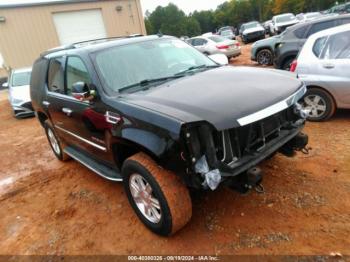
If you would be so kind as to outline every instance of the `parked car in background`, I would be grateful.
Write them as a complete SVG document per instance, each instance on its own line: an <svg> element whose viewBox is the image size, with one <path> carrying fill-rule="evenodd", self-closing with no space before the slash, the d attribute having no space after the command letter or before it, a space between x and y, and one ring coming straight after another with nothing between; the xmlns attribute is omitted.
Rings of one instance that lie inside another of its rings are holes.
<svg viewBox="0 0 350 262"><path fill-rule="evenodd" d="M34 113L31 101L29 85L30 85L31 68L24 68L12 70L8 82L3 84L3 87L9 89L9 100L15 117L19 118L24 117L33 116Z"/></svg>
<svg viewBox="0 0 350 262"><path fill-rule="evenodd" d="M241 25L239 32L243 42L246 43L257 40L265 38L265 30L263 26L258 22L256 21L251 21L253 22L246 23Z"/></svg>
<svg viewBox="0 0 350 262"><path fill-rule="evenodd" d="M251 50L251 60L257 62L261 65L272 65L274 60L274 49L276 44L279 40L279 39L284 33L281 34L257 41L252 45Z"/></svg>
<svg viewBox="0 0 350 262"><path fill-rule="evenodd" d="M231 30L234 35L236 30L234 27L230 26L225 26L223 27L222 27L217 30L217 34L220 35L221 35L221 32L224 31Z"/></svg>
<svg viewBox="0 0 350 262"><path fill-rule="evenodd" d="M230 58L239 56L241 53L241 48L239 42L235 40L231 40L215 35L212 35L208 36L200 36L192 38L187 41L190 44L198 50L207 55L220 54L225 54L230 60Z"/></svg>
<svg viewBox="0 0 350 262"><path fill-rule="evenodd" d="M181 35L180 40L186 41L190 38L187 36L182 36Z"/></svg>
<svg viewBox="0 0 350 262"><path fill-rule="evenodd" d="M296 18L294 14L290 13L286 13L288 14L283 14L275 16L272 18L272 22L270 26L270 30L272 34L276 35L282 33L285 29L298 23L299 23L298 19Z"/></svg>
<svg viewBox="0 0 350 262"><path fill-rule="evenodd" d="M319 12L312 12L308 13L305 13L299 14L296 16L299 21L302 22L306 22L321 18L323 15Z"/></svg>
<svg viewBox="0 0 350 262"><path fill-rule="evenodd" d="M325 13L330 14L345 14L350 13L350 3L346 3L344 4L336 5L326 11Z"/></svg>
<svg viewBox="0 0 350 262"><path fill-rule="evenodd" d="M341 15L323 18L303 23L293 26L293 29L289 31L280 38L275 47L274 62L276 68L280 69L289 70L291 64L296 57L303 46L308 37L317 32L337 26L345 24L350 23L350 14L345 15Z"/></svg>
<svg viewBox="0 0 350 262"><path fill-rule="evenodd" d="M265 34L269 35L271 36L272 34L270 30L272 29L270 28L272 23L272 20L269 20L265 22L264 21L263 26L265 30Z"/></svg>
<svg viewBox="0 0 350 262"><path fill-rule="evenodd" d="M0 77L0 90L5 89L9 88L8 87L8 85L5 85L5 87L3 87L3 83L4 84L8 82L8 78L6 77Z"/></svg>
<svg viewBox="0 0 350 262"><path fill-rule="evenodd" d="M31 84L31 96L38 119L44 129L53 152L59 160L75 159L106 179L123 182L126 197L140 220L155 233L166 236L173 234L188 223L192 215L192 203L188 188L200 190L216 190L220 184L244 192L259 185L262 179L262 172L255 166L276 152L292 157L295 151L304 149L308 142L308 136L302 133L305 122L305 114L297 103L307 91L305 85L291 74L277 71L243 67L222 66L177 38L166 36L149 36L143 37L80 43L46 52L34 63Z"/></svg>
<svg viewBox="0 0 350 262"><path fill-rule="evenodd" d="M233 31L229 29L230 30L224 30L219 33L220 36L231 40L235 40L236 38L236 37Z"/></svg>
<svg viewBox="0 0 350 262"><path fill-rule="evenodd" d="M337 108L343 108L350 109L350 24L346 24L341 26L322 31L311 36L306 42L297 59L292 63L291 71L296 72L298 76L308 86L308 90L302 101L303 107L309 111L309 120L314 121L320 121L329 119L334 113Z"/></svg>

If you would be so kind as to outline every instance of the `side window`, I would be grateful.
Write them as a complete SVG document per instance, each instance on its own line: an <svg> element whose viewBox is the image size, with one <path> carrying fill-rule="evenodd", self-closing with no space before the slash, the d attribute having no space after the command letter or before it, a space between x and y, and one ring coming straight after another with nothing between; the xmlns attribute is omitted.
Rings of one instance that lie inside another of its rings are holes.
<svg viewBox="0 0 350 262"><path fill-rule="evenodd" d="M77 82L83 82L87 84L91 84L91 80L87 69L85 65L82 60L78 57L68 57L66 68L66 72L67 90L67 95L71 96L72 90L72 85Z"/></svg>
<svg viewBox="0 0 350 262"><path fill-rule="evenodd" d="M345 31L347 32L342 32L331 36L329 37L324 49L323 49L321 57L324 59L350 59L350 48L349 44L350 40L350 31Z"/></svg>
<svg viewBox="0 0 350 262"><path fill-rule="evenodd" d="M322 51L325 45L327 38L328 37L323 37L321 38L320 38L316 40L314 45L313 48L313 52L315 55L315 56L319 58Z"/></svg>
<svg viewBox="0 0 350 262"><path fill-rule="evenodd" d="M305 35L305 31L307 30L307 26L302 26L304 27L298 28L298 29L294 31L294 35L299 39L303 39Z"/></svg>
<svg viewBox="0 0 350 262"><path fill-rule="evenodd" d="M58 57L60 58L55 58L51 59L49 63L48 82L48 87L49 91L57 93L64 94L64 58L62 57Z"/></svg>
<svg viewBox="0 0 350 262"><path fill-rule="evenodd" d="M194 39L193 42L193 46L200 46L204 45L205 42L204 39L198 38L196 39Z"/></svg>
<svg viewBox="0 0 350 262"><path fill-rule="evenodd" d="M312 25L307 35L307 37L308 37L313 34L323 30L328 29L334 26L334 20L330 20L332 21L328 21L314 24L315 25Z"/></svg>

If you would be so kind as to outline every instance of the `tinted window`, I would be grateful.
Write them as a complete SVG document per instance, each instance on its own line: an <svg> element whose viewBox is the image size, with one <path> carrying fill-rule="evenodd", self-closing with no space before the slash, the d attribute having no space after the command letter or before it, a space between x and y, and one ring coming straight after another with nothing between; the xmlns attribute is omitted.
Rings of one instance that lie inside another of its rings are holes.
<svg viewBox="0 0 350 262"><path fill-rule="evenodd" d="M64 94L64 60L63 56L58 58L54 58L50 60L48 78L48 89L53 92Z"/></svg>
<svg viewBox="0 0 350 262"><path fill-rule="evenodd" d="M77 57L69 57L67 62L66 71L67 77L66 75L67 87L67 94L71 96L71 93L72 85L77 82L83 82L87 84L91 83L90 77L85 65L81 59Z"/></svg>
<svg viewBox="0 0 350 262"><path fill-rule="evenodd" d="M308 33L307 37L313 34L323 30L328 29L334 26L334 20L330 20L332 21L328 21L314 24L315 25L312 25Z"/></svg>
<svg viewBox="0 0 350 262"><path fill-rule="evenodd" d="M330 36L322 52L322 58L325 59L350 59L350 31L346 31L348 32L343 32Z"/></svg>
<svg viewBox="0 0 350 262"><path fill-rule="evenodd" d="M12 86L20 86L29 85L30 81L31 72L30 71L28 72L22 72L18 73L14 72L12 75L11 87Z"/></svg>
<svg viewBox="0 0 350 262"><path fill-rule="evenodd" d="M195 46L200 46L205 44L208 42L205 40L200 38L196 38L198 39L195 39L192 41L192 45Z"/></svg>
<svg viewBox="0 0 350 262"><path fill-rule="evenodd" d="M320 55L323 49L327 39L327 37L323 37L318 39L317 39L313 47L313 53L314 53L316 57L320 57Z"/></svg>
<svg viewBox="0 0 350 262"><path fill-rule="evenodd" d="M294 31L294 34L297 38L302 39L303 39L305 35L305 31L307 30L307 26L303 26L305 27L302 27Z"/></svg>

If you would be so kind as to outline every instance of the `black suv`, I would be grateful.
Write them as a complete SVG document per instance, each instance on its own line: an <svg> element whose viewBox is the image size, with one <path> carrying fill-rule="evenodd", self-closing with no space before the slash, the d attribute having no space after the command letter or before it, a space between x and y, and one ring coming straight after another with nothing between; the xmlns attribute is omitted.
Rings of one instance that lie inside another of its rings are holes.
<svg viewBox="0 0 350 262"><path fill-rule="evenodd" d="M110 180L123 182L129 202L142 222L154 232L163 235L170 235L184 226L191 218L192 206L188 188L216 190L219 184L245 191L261 182L261 173L255 165L278 151L290 156L297 150L303 149L307 143L307 136L301 133L305 120L305 113L297 103L306 91L305 85L289 73L271 70L226 66L221 66L186 43L174 37L162 36L148 36L110 40L99 40L76 44L44 53L34 64L31 79L31 96L36 115L46 132L49 143L56 157L61 160L73 158L103 177Z"/></svg>
<svg viewBox="0 0 350 262"><path fill-rule="evenodd" d="M278 41L275 46L275 61L274 59L275 68L289 70L291 64L296 57L306 41L309 36L320 31L328 29L333 27L350 23L350 15L341 15L318 19L313 21L298 24L290 28Z"/></svg>

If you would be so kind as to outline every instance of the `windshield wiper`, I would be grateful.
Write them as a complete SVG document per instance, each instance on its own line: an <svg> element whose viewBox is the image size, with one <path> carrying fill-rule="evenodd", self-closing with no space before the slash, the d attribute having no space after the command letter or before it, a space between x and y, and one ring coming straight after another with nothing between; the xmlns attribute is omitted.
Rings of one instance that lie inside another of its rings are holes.
<svg viewBox="0 0 350 262"><path fill-rule="evenodd" d="M192 66L187 69L175 74L177 76L182 75L186 73L191 72L198 69L207 69L220 67L220 65L207 65L203 64L203 65L196 66Z"/></svg>
<svg viewBox="0 0 350 262"><path fill-rule="evenodd" d="M153 83L168 81L168 80L175 79L182 77L182 75L173 75L175 76L161 77L163 78L146 79L134 84L128 86L122 87L124 88L119 89L119 92L121 92L137 87L142 87L142 89L147 89L147 86Z"/></svg>

